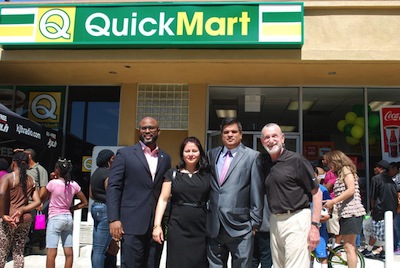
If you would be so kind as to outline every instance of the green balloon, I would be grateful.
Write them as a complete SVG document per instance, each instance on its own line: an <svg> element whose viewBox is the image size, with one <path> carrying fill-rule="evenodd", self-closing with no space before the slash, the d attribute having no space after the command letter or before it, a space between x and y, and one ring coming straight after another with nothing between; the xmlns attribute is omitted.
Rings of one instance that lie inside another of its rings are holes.
<svg viewBox="0 0 400 268"><path fill-rule="evenodd" d="M369 137L369 144L372 145L376 142L376 138L374 137Z"/></svg>
<svg viewBox="0 0 400 268"><path fill-rule="evenodd" d="M357 125L354 125L351 130L351 136L357 139L361 139L359 138L363 137L364 133L364 129L361 127Z"/></svg>
<svg viewBox="0 0 400 268"><path fill-rule="evenodd" d="M351 145L355 145L359 143L359 139L357 139L353 137L347 136L346 138L346 142Z"/></svg>
<svg viewBox="0 0 400 268"><path fill-rule="evenodd" d="M346 113L345 117L345 121L349 124L354 124L355 121L358 116L357 115L355 112L350 112Z"/></svg>
<svg viewBox="0 0 400 268"><path fill-rule="evenodd" d="M344 128L346 124L347 124L345 120L340 120L339 122L338 120L337 126L338 130L342 132L344 131Z"/></svg>
<svg viewBox="0 0 400 268"><path fill-rule="evenodd" d="M368 127L372 129L377 128L379 126L380 118L379 120L379 115L375 113L374 113L370 115L369 114L368 123Z"/></svg>
<svg viewBox="0 0 400 268"><path fill-rule="evenodd" d="M352 107L352 111L354 112L359 116L363 116L364 114L364 108L362 104L357 104Z"/></svg>
<svg viewBox="0 0 400 268"><path fill-rule="evenodd" d="M344 130L345 131L343 131L346 136L352 136L351 133L351 131L354 125L352 124L347 124L346 126L345 124Z"/></svg>

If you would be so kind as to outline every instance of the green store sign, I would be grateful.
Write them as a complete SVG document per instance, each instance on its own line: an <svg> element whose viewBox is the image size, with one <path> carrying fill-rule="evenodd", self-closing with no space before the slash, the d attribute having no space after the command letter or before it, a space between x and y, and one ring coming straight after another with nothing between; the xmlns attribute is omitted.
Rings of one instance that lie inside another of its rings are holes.
<svg viewBox="0 0 400 268"><path fill-rule="evenodd" d="M0 4L0 45L5 49L21 48L142 48L301 48L304 41L303 35L304 13L303 3L285 3L192 3L188 4L180 3L136 3L123 4L47 5L41 6Z"/></svg>

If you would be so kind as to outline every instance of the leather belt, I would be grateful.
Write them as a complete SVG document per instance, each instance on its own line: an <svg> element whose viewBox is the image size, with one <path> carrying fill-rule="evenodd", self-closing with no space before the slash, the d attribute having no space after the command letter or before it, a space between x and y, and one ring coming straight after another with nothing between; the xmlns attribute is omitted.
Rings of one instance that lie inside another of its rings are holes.
<svg viewBox="0 0 400 268"><path fill-rule="evenodd" d="M188 206L196 208L206 208L206 202L184 202L181 200L177 201L174 201L173 203L174 205L183 206Z"/></svg>
<svg viewBox="0 0 400 268"><path fill-rule="evenodd" d="M301 209L296 209L284 211L285 212L275 213L278 215L289 215L297 213L299 211L305 209L303 208L299 208Z"/></svg>

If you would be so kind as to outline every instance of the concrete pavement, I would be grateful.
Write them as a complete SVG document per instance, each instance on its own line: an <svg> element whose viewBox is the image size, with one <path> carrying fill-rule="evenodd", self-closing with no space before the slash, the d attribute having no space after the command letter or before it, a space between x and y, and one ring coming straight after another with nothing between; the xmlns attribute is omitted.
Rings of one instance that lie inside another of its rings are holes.
<svg viewBox="0 0 400 268"><path fill-rule="evenodd" d="M91 267L91 261L92 237L92 225L82 221L80 229L79 241L80 247L79 254L74 261L73 268L87 268ZM31 254L25 257L25 267L36 267L40 268L45 267L46 261L46 250L40 250L34 247L32 250ZM383 260L366 259L366 268L383 268L400 267L400 256L394 255L394 264L386 266ZM58 255L56 259L56 268L64 268L64 257L63 250L60 244L58 250ZM164 250L160 268L165 268L165 262L166 258ZM13 261L9 261L4 268L13 268ZM317 264L313 266L317 268L319 267ZM118 257L118 264L119 262L119 255Z"/></svg>

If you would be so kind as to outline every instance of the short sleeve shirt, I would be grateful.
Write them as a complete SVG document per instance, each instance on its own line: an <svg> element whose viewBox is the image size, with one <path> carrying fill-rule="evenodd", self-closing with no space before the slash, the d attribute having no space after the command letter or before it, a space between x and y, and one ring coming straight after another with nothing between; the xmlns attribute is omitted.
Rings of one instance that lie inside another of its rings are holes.
<svg viewBox="0 0 400 268"><path fill-rule="evenodd" d="M48 183L48 173L46 169L38 163L36 163L33 167L28 169L27 172L28 175L33 178L37 187L45 187ZM39 183L39 179L40 177L40 181Z"/></svg>
<svg viewBox="0 0 400 268"><path fill-rule="evenodd" d="M333 185L335 184L337 178L335 174L330 170L326 173L326 174L324 178L324 184L329 183ZM335 193L334 195L333 187L331 192L330 190L330 195L333 200L335 197Z"/></svg>
<svg viewBox="0 0 400 268"><path fill-rule="evenodd" d="M70 209L71 204L72 206L72 201L75 195L81 191L81 187L74 181L70 181L70 183L66 186L63 179L52 179L45 188L51 193L50 197L49 210L49 219L57 215L67 214L71 214Z"/></svg>
<svg viewBox="0 0 400 268"><path fill-rule="evenodd" d="M268 172L265 183L268 202L271 213L277 214L284 213L289 210L293 211L310 207L311 199L311 191L319 186L317 179L314 176L314 172L312 166L304 157L297 153L285 149L280 156L275 162L266 163Z"/></svg>

